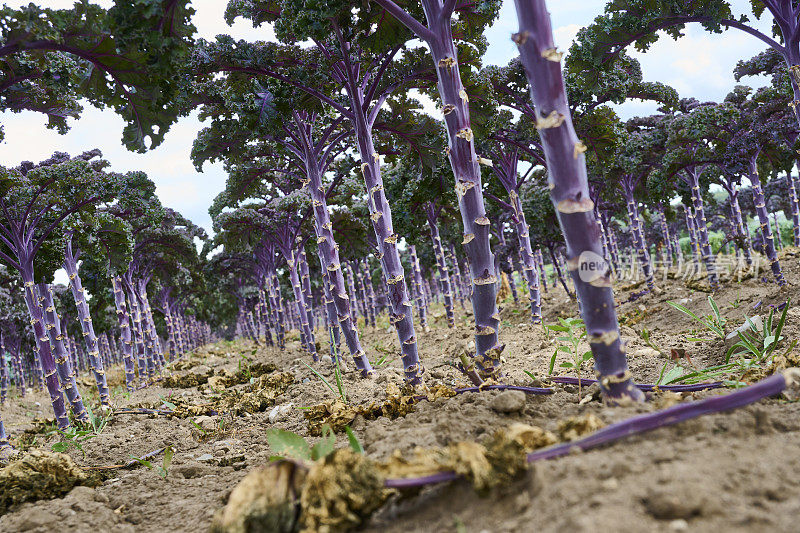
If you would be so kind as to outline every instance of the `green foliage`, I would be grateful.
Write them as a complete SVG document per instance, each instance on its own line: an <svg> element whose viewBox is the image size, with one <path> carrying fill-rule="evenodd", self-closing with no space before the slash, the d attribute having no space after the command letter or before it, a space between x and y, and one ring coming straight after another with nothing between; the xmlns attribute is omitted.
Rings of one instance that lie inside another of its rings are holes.
<svg viewBox="0 0 800 533"><path fill-rule="evenodd" d="M365 454L363 446L355 434L349 426L346 426L345 429L348 439L349 444L353 451L360 454Z"/></svg>
<svg viewBox="0 0 800 533"><path fill-rule="evenodd" d="M682 36L687 22L699 22L708 32L719 33L725 28L723 22L734 19L729 2L725 0L704 0L687 2L682 0L614 0L606 5L605 13L596 17L592 24L582 29L578 34L577 39L586 50L583 60L590 61L598 67L631 44L640 52L648 50L660 37L659 30L675 40ZM744 16L741 21L747 21ZM760 5L760 1L753 4Z"/></svg>
<svg viewBox="0 0 800 533"><path fill-rule="evenodd" d="M185 0L167 2L160 0L117 1L108 11L85 0L80 0L70 9L54 9L42 8L32 3L17 9L5 6L0 9L0 19L5 61L0 69L3 108L16 112L27 110L45 113L49 120L48 126L64 133L68 128L66 119L77 117L82 109L78 100L85 99L97 107L114 109L127 123L123 133L123 143L130 149L141 152L159 145L171 125L183 111L187 103L185 67L195 28L189 23L193 11Z"/></svg>
<svg viewBox="0 0 800 533"><path fill-rule="evenodd" d="M55 452L64 453L74 448L81 452L84 457L86 456L84 448L84 444L96 437L102 432L110 420L112 415L110 411L103 414L96 414L89 405L85 404L86 411L88 416L87 421L84 425L75 425L70 427L65 430L54 430L47 433L48 436L55 434L59 435L59 441L51 445L51 450Z"/></svg>
<svg viewBox="0 0 800 533"><path fill-rule="evenodd" d="M693 319L702 326L706 330L710 331L716 338L724 340L726 336L725 327L727 320L721 314L718 306L710 294L708 298L709 305L711 309L711 313L703 317L699 316L682 305L671 301L666 302L670 305ZM709 339L695 338L689 338L688 340L696 342L704 341Z"/></svg>
<svg viewBox="0 0 800 533"><path fill-rule="evenodd" d="M723 384L730 387L739 387L748 385L743 380L752 372L762 370L772 363L778 353L777 349L783 338L781 334L785 323L790 301L787 301L780 317L775 319L775 309L771 310L760 330L750 318L746 319L749 328L738 334L739 341L726 352L724 363L703 368L688 368L678 363L667 371L667 363L662 367L657 384L694 383L712 380L722 380ZM787 355L796 347L797 341L793 340L783 353ZM718 317L713 319L719 321Z"/></svg>
<svg viewBox="0 0 800 533"><path fill-rule="evenodd" d="M275 455L271 456L271 460L291 459L301 461L316 461L330 455L336 448L336 436L328 424L322 426L322 436L320 440L312 445L301 436L293 432L277 428L271 428L266 431L266 438L268 443ZM345 428L348 438L348 443L354 452L364 454L364 448L349 426Z"/></svg>
<svg viewBox="0 0 800 533"><path fill-rule="evenodd" d="M37 164L26 162L15 168L0 167L0 197L7 206L0 216L0 227L4 228L7 235L30 235L29 239L6 240L0 248L0 261L17 270L32 270L35 262L37 279L50 283L53 274L62 264L69 229L82 221L92 224L103 203L112 202L123 188L125 177L104 172L109 162L95 158L101 154L94 150L72 158L67 153L57 152L50 158Z"/></svg>
<svg viewBox="0 0 800 533"><path fill-rule="evenodd" d="M562 362L559 366L566 369L571 369L575 372L576 377L580 378L580 373L583 366L586 362L592 359L592 354L591 350L582 353L579 348L580 344L586 340L586 332L584 323L582 319L577 317L565 319L558 317L559 324L546 325L548 330L556 333L556 340L561 343L555 350L551 357L548 369L548 375L552 375L558 354L563 353L568 354L570 359ZM579 381L579 396L581 391L581 386Z"/></svg>
<svg viewBox="0 0 800 533"><path fill-rule="evenodd" d="M775 320L775 308L771 309L767 318L763 320L761 330L757 327L749 317L746 322L749 328L738 333L739 341L728 350L725 356L725 363L729 362L732 355L743 353L757 363L761 363L774 354L778 345L783 338L781 334L785 325L787 313L790 303L788 299L779 319Z"/></svg>
<svg viewBox="0 0 800 533"><path fill-rule="evenodd" d="M158 476L163 479L166 479L170 465L174 456L174 450L172 446L167 446L164 450L164 456L161 465L155 464L151 461L147 459L141 458L131 455L131 458L135 461L151 470L155 471Z"/></svg>
<svg viewBox="0 0 800 533"><path fill-rule="evenodd" d="M338 351L333 344L334 356L333 354L334 362L333 368L336 387L335 389L327 379L318 371L303 361L300 362L311 370L328 388L333 393L339 397L343 403L347 404L347 398L345 386L341 370ZM333 334L331 332L331 338L333 338Z"/></svg>

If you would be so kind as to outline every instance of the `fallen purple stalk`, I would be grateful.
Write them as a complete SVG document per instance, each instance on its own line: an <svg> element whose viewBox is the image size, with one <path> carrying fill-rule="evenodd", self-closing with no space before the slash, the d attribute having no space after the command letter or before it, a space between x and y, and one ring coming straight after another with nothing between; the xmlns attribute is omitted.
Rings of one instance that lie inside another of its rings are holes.
<svg viewBox="0 0 800 533"><path fill-rule="evenodd" d="M136 409L123 409L117 410L113 412L114 415L125 414L145 414L152 415L150 414L165 415L171 414L174 412L171 410L157 409L152 409L138 408Z"/></svg>
<svg viewBox="0 0 800 533"><path fill-rule="evenodd" d="M554 390L551 388L527 387L523 386L517 386L500 384L498 385L489 385L481 387L476 386L460 388L455 389L456 393L460 394L468 392L478 392L488 390L516 390L521 391L527 394L553 394Z"/></svg>
<svg viewBox="0 0 800 533"><path fill-rule="evenodd" d="M712 382L684 385L667 385L645 384L635 384L639 389L645 392L651 392L655 389L677 392L692 392L723 387L723 383L718 381ZM562 384L571 384L575 385L588 386L598 382L594 379L580 378L565 376L558 376L551 378L547 378L551 381Z"/></svg>
<svg viewBox="0 0 800 533"><path fill-rule="evenodd" d="M533 452L527 455L528 462L559 457L568 454L574 449L586 450L633 435L672 425L707 414L730 410L750 404L762 399L776 395L784 390L794 379L787 373L775 374L755 384L724 395L679 405L655 412L641 415L610 425L582 439Z"/></svg>
<svg viewBox="0 0 800 533"><path fill-rule="evenodd" d="M557 458L571 453L576 449L584 451L634 435L669 426L704 415L731 410L751 404L762 399L777 395L798 379L800 370L793 368L782 373L771 376L755 384L724 395L674 406L666 409L633 417L610 425L582 439L553 446L532 452L527 455L527 462ZM454 472L446 471L428 476L416 478L386 479L383 485L389 488L410 488L454 480L460 476Z"/></svg>

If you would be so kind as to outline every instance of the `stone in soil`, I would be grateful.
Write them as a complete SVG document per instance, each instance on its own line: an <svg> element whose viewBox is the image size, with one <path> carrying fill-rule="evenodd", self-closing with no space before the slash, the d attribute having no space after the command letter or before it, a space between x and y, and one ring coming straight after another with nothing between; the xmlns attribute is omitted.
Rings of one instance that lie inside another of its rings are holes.
<svg viewBox="0 0 800 533"><path fill-rule="evenodd" d="M526 400L526 396L524 392L515 390L507 390L502 392L491 400L491 408L496 411L502 413L515 413L520 411L524 408Z"/></svg>

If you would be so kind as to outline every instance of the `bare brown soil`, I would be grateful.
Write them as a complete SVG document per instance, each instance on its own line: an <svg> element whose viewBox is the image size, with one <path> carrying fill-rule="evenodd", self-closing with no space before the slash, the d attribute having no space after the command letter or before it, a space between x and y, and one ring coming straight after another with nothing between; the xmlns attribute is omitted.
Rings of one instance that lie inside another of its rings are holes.
<svg viewBox="0 0 800 533"><path fill-rule="evenodd" d="M480 496L466 481L429 487L413 496L393 497L362 528L366 531L637 531L796 531L800 494L800 404L773 398L734 412L708 416L622 441L604 448L536 464L522 480ZM126 414L115 415L101 433L68 455L83 469L119 464L170 445L176 451L166 479L142 465L95 473L96 487L78 486L62 498L18 504L0 518L0 531L206 531L234 487L251 469L267 463L273 453L265 441L265 431L273 426L296 432L314 441L304 409L336 397L301 361L309 363L294 332L284 353L239 341L205 346L178 363L170 384L229 373L198 386L165 388L162 381L126 396L117 389L115 407L156 406L166 401L179 407L217 405L212 388L246 392L248 383L232 384L244 361L273 363L278 369L259 378L289 383L258 405L218 411L203 418ZM500 392L469 393L417 404L411 413L395 419L357 417L351 425L370 458L386 459L397 449L409 454L414 447L439 446L466 440L485 442L495 430L519 421L553 431L566 417L592 413L607 424L656 409L655 402L636 406L608 407L595 400L580 405L577 387L556 385L555 395L529 396L519 410L501 412L494 401ZM648 295L618 307L636 381L653 383L667 358L645 345L638 333L645 326L662 352L683 347L696 366L719 363L725 354L722 341L691 343L686 340L697 328L689 318L670 307L666 301L686 299L685 305L696 312L707 314L707 294L687 287L686 280L669 279L658 284L664 293ZM526 305L505 301L502 311L507 383L529 385L533 382L524 370L544 377L556 342L538 326L529 325ZM800 266L796 249L787 249L782 260L790 287L782 289L760 280L728 281L715 298L732 328L774 304L800 300ZM418 333L429 385L467 386L465 378L451 365L472 337L469 314L458 306L457 328L448 329L440 306L433 306L430 331ZM387 386L403 384L396 337L384 319L380 328L362 328L363 341L372 361L389 354L375 381L360 380L353 372L344 375L349 403L362 406L385 399ZM13 396L2 411L8 432L17 447L47 450L59 438L43 434L34 419L50 415L46 395ZM545 323L577 314L577 306L557 287L543 297ZM800 337L800 306L789 311L784 344ZM709 391L684 395L684 401L725 392ZM620 302L642 287L619 288ZM315 367L333 383L331 370L318 363ZM318 331L322 353L327 353L326 335ZM269 418L274 405L289 407ZM346 436L338 435L338 446L346 446ZM702 289L702 279L688 284Z"/></svg>

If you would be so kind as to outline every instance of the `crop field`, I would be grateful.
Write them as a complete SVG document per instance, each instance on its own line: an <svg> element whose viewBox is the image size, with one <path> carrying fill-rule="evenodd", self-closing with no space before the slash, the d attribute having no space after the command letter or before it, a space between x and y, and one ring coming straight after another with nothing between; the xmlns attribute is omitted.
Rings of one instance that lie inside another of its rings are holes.
<svg viewBox="0 0 800 533"><path fill-rule="evenodd" d="M260 532L795 531L800 500L800 264L800 3L790 0L623 0L586 2L531 0L335 0L55 0L2 4L0 17L0 531Z"/></svg>

